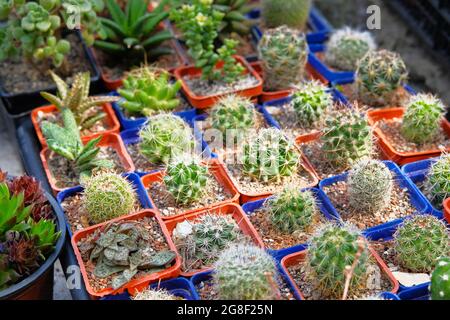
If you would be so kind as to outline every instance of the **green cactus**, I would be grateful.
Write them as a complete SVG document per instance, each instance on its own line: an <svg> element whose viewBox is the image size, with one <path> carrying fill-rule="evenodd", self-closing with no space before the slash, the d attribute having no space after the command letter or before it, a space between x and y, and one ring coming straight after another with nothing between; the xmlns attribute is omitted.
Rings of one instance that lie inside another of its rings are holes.
<svg viewBox="0 0 450 320"><path fill-rule="evenodd" d="M262 67L264 78L265 89L273 91L286 89L300 82L304 75L309 53L308 45L305 36L292 29L282 26L275 29L266 30L258 46L259 57L262 63Z"/></svg>
<svg viewBox="0 0 450 320"><path fill-rule="evenodd" d="M180 118L171 114L160 114L149 118L147 123L141 130L139 134L141 141L139 144L140 153L146 157L149 162L156 164L167 164L173 157L192 150L194 146L194 140L191 128Z"/></svg>
<svg viewBox="0 0 450 320"><path fill-rule="evenodd" d="M124 98L118 102L120 106L131 114L136 114L148 117L162 111L170 112L179 106L180 101L176 96L181 87L181 82L180 80L172 84L170 81L170 76L166 71L158 72L146 66L134 70L127 75L127 77L123 82L123 86L117 92Z"/></svg>
<svg viewBox="0 0 450 320"><path fill-rule="evenodd" d="M402 266L415 273L425 272L430 273L436 265L439 258L449 254L450 236L446 227L445 223L430 215L417 215L412 218L407 220L399 227L394 235L394 246L397 259Z"/></svg>
<svg viewBox="0 0 450 320"><path fill-rule="evenodd" d="M352 71L357 69L358 62L370 51L376 50L375 40L369 32L362 32L354 30L348 27L343 28L335 31L331 36L326 45L327 48L325 54L325 61L332 67L342 70Z"/></svg>
<svg viewBox="0 0 450 320"><path fill-rule="evenodd" d="M450 300L450 257L442 257L438 262L435 269L432 274L430 288L431 296L431 300Z"/></svg>
<svg viewBox="0 0 450 320"><path fill-rule="evenodd" d="M357 229L350 226L342 226L335 224L326 224L319 229L311 238L307 254L307 267L317 289L323 297L340 299L343 293L346 278L345 271L347 267L352 265L358 256L358 261L352 275L349 290L361 287L365 284L369 253L366 242L363 239L361 234Z"/></svg>
<svg viewBox="0 0 450 320"><path fill-rule="evenodd" d="M102 172L95 175L85 181L85 188L83 194L83 204L89 214L90 220L96 224L101 223L124 215L131 214L137 201L135 192L130 182L125 178L117 174L109 172Z"/></svg>
<svg viewBox="0 0 450 320"><path fill-rule="evenodd" d="M296 185L290 185L285 187L282 192L267 200L264 205L267 209L271 221L274 227L286 234L292 234L296 232L304 232L313 225L314 220L318 217L319 212L315 197L311 191L301 191Z"/></svg>
<svg viewBox="0 0 450 320"><path fill-rule="evenodd" d="M374 107L384 106L390 103L394 97L397 91L407 80L408 74L406 66L399 54L385 50L369 51L358 63L358 67L356 73L356 88L358 96L364 103Z"/></svg>
<svg viewBox="0 0 450 320"><path fill-rule="evenodd" d="M436 208L442 209L444 200L450 197L450 155L445 153L436 162L431 165L426 183L426 189L431 201Z"/></svg>
<svg viewBox="0 0 450 320"><path fill-rule="evenodd" d="M374 214L383 210L390 204L391 197L394 183L393 184L394 179L391 172L382 161L365 159L355 163L350 172L349 172L347 181L349 202L350 206L362 213Z"/></svg>
<svg viewBox="0 0 450 320"><path fill-rule="evenodd" d="M318 81L313 80L300 84L292 95L292 99L291 103L300 124L306 127L309 127L322 120L323 117L326 111L333 103L333 98L331 93L329 92L328 87Z"/></svg>
<svg viewBox="0 0 450 320"><path fill-rule="evenodd" d="M284 25L299 30L305 30L313 0L262 0L262 18L266 27L273 28Z"/></svg>
<svg viewBox="0 0 450 320"><path fill-rule="evenodd" d="M167 301L180 300L177 296L172 294L168 291L164 289L154 289L148 288L144 290L139 292L131 298L133 299L131 300L142 301Z"/></svg>
<svg viewBox="0 0 450 320"><path fill-rule="evenodd" d="M412 96L407 104L406 111L403 117L401 131L403 136L409 141L418 144L420 144L433 141L440 133L441 121L443 119L445 111L445 107L441 101L433 95L427 94L417 94L419 95Z"/></svg>
<svg viewBox="0 0 450 320"><path fill-rule="evenodd" d="M273 287L277 285L277 271L275 262L272 257L261 248L247 244L234 244L222 252L214 267L215 271L213 275L215 286L217 288L220 300L268 300L275 299L277 288Z"/></svg>
<svg viewBox="0 0 450 320"><path fill-rule="evenodd" d="M266 128L259 131L255 136L250 138L243 146L243 152L241 160L243 165L243 171L248 175L262 182L268 182L274 180L279 180L284 177L288 177L296 175L300 161L300 153L293 142L289 141L280 131L274 128Z"/></svg>

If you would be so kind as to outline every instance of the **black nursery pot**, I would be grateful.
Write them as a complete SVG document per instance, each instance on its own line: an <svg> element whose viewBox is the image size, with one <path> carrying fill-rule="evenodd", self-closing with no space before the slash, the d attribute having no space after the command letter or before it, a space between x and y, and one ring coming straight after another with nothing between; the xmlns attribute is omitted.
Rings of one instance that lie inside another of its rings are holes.
<svg viewBox="0 0 450 320"><path fill-rule="evenodd" d="M61 232L61 234L56 244L53 252L39 268L32 274L28 277L4 290L0 291L0 300L51 300L53 297L53 264L59 256L65 242L66 236L66 229L65 225L64 214L59 207L55 199L45 190L45 194L53 209L55 216L55 221L57 225L57 230Z"/></svg>

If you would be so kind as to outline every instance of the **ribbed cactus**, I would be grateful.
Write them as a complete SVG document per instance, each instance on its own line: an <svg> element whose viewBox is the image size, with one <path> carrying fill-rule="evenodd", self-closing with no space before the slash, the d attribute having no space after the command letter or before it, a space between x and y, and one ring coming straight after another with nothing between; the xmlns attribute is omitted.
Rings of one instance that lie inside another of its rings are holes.
<svg viewBox="0 0 450 320"><path fill-rule="evenodd" d="M369 32L362 32L346 27L335 31L331 36L326 45L325 60L331 66L343 70L351 71L356 70L359 60L363 58L368 52L376 49L376 44L374 39Z"/></svg>
<svg viewBox="0 0 450 320"><path fill-rule="evenodd" d="M349 173L347 182L348 186L348 193L350 206L362 213L373 214L381 211L387 207L390 203L393 186L393 177L391 172L382 161L365 159L358 162L354 165Z"/></svg>
<svg viewBox="0 0 450 320"><path fill-rule="evenodd" d="M320 121L323 117L326 111L333 104L333 98L326 85L323 84L318 81L311 81L305 82L297 86L295 91L292 96L292 101L291 103L296 114L299 122L301 125L308 127Z"/></svg>
<svg viewBox="0 0 450 320"><path fill-rule="evenodd" d="M273 28L284 25L299 30L304 30L309 17L310 10L312 5L312 0L262 0L262 18L266 27Z"/></svg>
<svg viewBox="0 0 450 320"><path fill-rule="evenodd" d="M412 218L407 220L399 227L394 235L395 249L397 259L402 266L414 272L431 272L436 265L439 258L449 254L450 236L445 224L433 216L429 215L417 215Z"/></svg>
<svg viewBox="0 0 450 320"><path fill-rule="evenodd" d="M430 287L431 297L432 300L450 300L450 257L442 257L438 262L435 269L432 274Z"/></svg>
<svg viewBox="0 0 450 320"><path fill-rule="evenodd" d="M356 86L358 97L366 104L372 107L384 106L390 103L395 95L396 91L407 81L408 74L406 66L399 54L385 50L379 51L369 51L358 63L358 67L356 73Z"/></svg>
<svg viewBox="0 0 450 320"><path fill-rule="evenodd" d="M139 134L141 141L139 144L140 153L146 157L149 162L156 164L162 163L167 164L173 157L193 150L194 144L194 140L191 128L179 117L171 114L160 114L149 118L147 123L141 130Z"/></svg>
<svg viewBox="0 0 450 320"><path fill-rule="evenodd" d="M246 143L244 143L242 157L243 171L250 176L260 181L266 182L274 180L279 180L283 177L289 177L297 173L299 162L300 164L300 152L296 149L295 144L287 139L279 130L272 128L267 128L259 131L257 135L250 137Z"/></svg>
<svg viewBox="0 0 450 320"><path fill-rule="evenodd" d="M326 119L325 124L324 133L321 138L322 146L322 150L326 159L333 164L340 167L349 167L356 161L371 156L373 149L373 144L372 131L370 127L366 116L356 110L347 109L338 113L332 114Z"/></svg>
<svg viewBox="0 0 450 320"><path fill-rule="evenodd" d="M366 276L366 272L368 265L368 250L367 245L359 231L350 226L340 226L336 224L326 224L317 231L310 240L310 244L307 255L307 266L316 287L322 296L328 298L341 298L343 293L346 276L345 275L345 268L354 264L355 258L359 258L350 282L350 291L365 285Z"/></svg>
<svg viewBox="0 0 450 320"><path fill-rule="evenodd" d="M301 81L305 72L305 67L307 63L309 50L305 36L297 31L284 26L278 28L266 30L259 44L259 56L262 63L262 67L264 78L264 85L267 90L273 91L287 89Z"/></svg>
<svg viewBox="0 0 450 320"><path fill-rule="evenodd" d="M219 298L223 300L268 300L276 298L277 286L277 271L275 262L272 257L261 248L247 244L233 244L221 254L214 266L215 272L213 275L215 284L219 294Z"/></svg>
<svg viewBox="0 0 450 320"><path fill-rule="evenodd" d="M433 141L440 132L442 118L443 119L445 111L445 107L439 99L430 94L417 94L419 95L411 96L409 101L402 122L402 126L401 130L402 134L408 141L420 144Z"/></svg>
<svg viewBox="0 0 450 320"><path fill-rule="evenodd" d="M444 200L450 197L450 154L443 154L441 158L431 165L426 184L426 188L433 204L435 206L440 209L442 208Z"/></svg>
<svg viewBox="0 0 450 320"><path fill-rule="evenodd" d="M136 194L130 182L125 178L117 174L109 172L102 172L93 176L85 182L85 188L83 194L83 204L87 211L92 222L96 224L115 218L132 213L136 202Z"/></svg>
<svg viewBox="0 0 450 320"><path fill-rule="evenodd" d="M296 185L289 185L283 189L283 191L273 197L268 199L265 204L271 221L274 227L286 234L292 234L295 232L304 232L312 225L314 220L318 215L319 211L317 206L315 197L311 191L301 191Z"/></svg>

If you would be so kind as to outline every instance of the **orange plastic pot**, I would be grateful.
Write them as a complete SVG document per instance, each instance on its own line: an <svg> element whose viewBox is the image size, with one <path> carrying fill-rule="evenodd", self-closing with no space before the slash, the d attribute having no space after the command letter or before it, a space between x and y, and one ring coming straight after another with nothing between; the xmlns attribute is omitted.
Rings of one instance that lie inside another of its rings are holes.
<svg viewBox="0 0 450 320"><path fill-rule="evenodd" d="M254 86L241 90L233 92L229 92L221 94L205 96L198 96L194 94L184 80L184 77L188 76L195 77L200 77L202 73L202 70L192 65L177 68L174 73L176 79L182 81L182 89L192 106L198 109L205 109L212 106L223 97L232 93L242 96L251 98L258 96L262 93L263 81L261 77L243 57L235 55L235 58L245 69L244 73L253 75L258 81ZM219 69L223 67L223 62L219 62L216 67Z"/></svg>
<svg viewBox="0 0 450 320"><path fill-rule="evenodd" d="M450 224L450 198L444 201L444 217L446 221Z"/></svg>
<svg viewBox="0 0 450 320"><path fill-rule="evenodd" d="M291 285L301 298L303 300L305 300L304 296L288 269L288 268L302 263L306 261L307 254L308 250L306 250L288 255L281 260L281 267L283 271L288 278ZM393 275L389 268L377 253L373 249L369 247L369 251L371 255L375 260L377 264L381 270L388 278L392 286L391 292L395 294L399 289L399 283Z"/></svg>
<svg viewBox="0 0 450 320"><path fill-rule="evenodd" d="M103 120L109 128L109 129L90 135L84 136L81 138L90 140L99 136L111 133L120 133L120 124L115 114L111 104L107 103L102 106L103 112L107 115ZM56 106L52 105L47 105L34 109L31 114L31 120L38 138L43 148L47 147L47 144L42 132L40 125L38 121L38 114L41 113L47 114L50 113L55 113L59 112Z"/></svg>
<svg viewBox="0 0 450 320"><path fill-rule="evenodd" d="M161 214L163 220L166 221L172 220L205 210L208 210L229 203L239 203L239 192L235 187L233 183L227 174L225 168L216 160L211 160L207 164L209 171L217 180L220 185L224 188L224 190L232 195L229 199L219 202L210 205L206 207L188 210L185 211L179 214L168 217L166 217ZM163 180L165 173L163 170L158 172L150 173L142 178L143 186L147 189L155 182L163 183ZM160 213L159 209L163 208L157 208L150 194L149 196L150 200L153 207Z"/></svg>
<svg viewBox="0 0 450 320"><path fill-rule="evenodd" d="M403 165L421 160L437 157L442 154L442 150L437 149L418 152L400 152L396 150L393 145L389 142L384 133L379 127L375 127L374 134L378 137L378 144L383 153L386 155L387 159L392 161L400 165ZM368 117L370 125L375 126L378 121L385 120L389 120L397 118L402 118L405 112L405 108L393 108L368 111ZM441 123L441 125L445 133L450 137L450 122L444 118ZM450 148L447 148L446 151L449 152Z"/></svg>
<svg viewBox="0 0 450 320"><path fill-rule="evenodd" d="M231 215L235 221L238 225L243 234L249 237L253 243L264 249L264 245L262 240L259 236L256 230L253 226L245 213L240 206L234 203L227 204L221 205L212 209L208 209L195 213L167 221L165 223L171 237L178 223L181 223L185 221L194 221L198 220L201 216L206 214L227 215ZM201 269L190 272L185 272L181 271L180 275L186 277L191 277L196 274L203 272L208 271L213 268L209 266Z"/></svg>
<svg viewBox="0 0 450 320"><path fill-rule="evenodd" d="M132 160L128 153L124 144L122 140L118 134L112 133L107 134L103 135L101 140L97 146L104 147L110 147L116 151L121 161L121 163L124 168L125 172L131 172L136 171ZM65 189L57 186L57 181L53 176L49 167L48 160L47 160L51 151L47 146L40 153L41 160L50 185L55 195ZM93 138L83 138L83 143L85 144Z"/></svg>
<svg viewBox="0 0 450 320"><path fill-rule="evenodd" d="M107 222L90 227L79 231L74 234L71 240L72 245L87 291L94 298L99 298L108 295L121 293L128 289L129 290L136 290L140 291L146 288L151 283L161 280L177 277L180 273L181 259L178 254L174 264L168 268L162 271L140 277L130 281L130 282L118 289L108 288L98 291L94 290L90 284L85 265L77 245L79 241L87 237L99 229L101 230L105 228L108 224L121 221L132 221L142 219L146 217L151 217L157 220L166 241L171 251L177 252L176 248L166 227L160 216L154 210L145 210L138 213L133 214L111 220Z"/></svg>

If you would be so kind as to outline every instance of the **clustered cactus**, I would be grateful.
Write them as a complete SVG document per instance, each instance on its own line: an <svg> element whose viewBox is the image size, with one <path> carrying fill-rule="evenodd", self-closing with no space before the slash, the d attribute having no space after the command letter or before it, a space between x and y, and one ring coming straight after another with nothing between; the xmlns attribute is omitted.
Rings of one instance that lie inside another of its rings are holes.
<svg viewBox="0 0 450 320"><path fill-rule="evenodd" d="M150 288L139 292L131 298L134 300L140 301L141 300L152 301L166 301L179 300L178 297L172 294L166 290L164 289L150 289Z"/></svg>
<svg viewBox="0 0 450 320"><path fill-rule="evenodd" d="M85 188L83 194L83 204L87 211L91 221L95 224L101 223L118 217L132 213L133 210L136 203L136 194L130 182L125 178L117 174L109 172L101 172L88 179L85 183Z"/></svg>
<svg viewBox="0 0 450 320"><path fill-rule="evenodd" d="M431 166L426 183L426 188L428 193L431 198L432 203L438 208L442 208L442 204L444 200L450 197L450 154L443 154L440 159L439 159L434 163Z"/></svg>
<svg viewBox="0 0 450 320"><path fill-rule="evenodd" d="M427 94L417 94L419 95L412 96L407 104L406 111L403 117L401 131L403 136L409 141L418 144L420 144L433 141L440 133L441 124L445 111L445 107L441 101L433 95Z"/></svg>
<svg viewBox="0 0 450 320"><path fill-rule="evenodd" d="M308 81L297 86L296 89L292 95L292 99L291 104L297 116L298 122L304 126L309 127L322 120L326 112L331 106L333 102L333 98L327 87L318 81Z"/></svg>
<svg viewBox="0 0 450 320"><path fill-rule="evenodd" d="M219 294L219 298L223 300L268 300L275 299L277 290L277 274L276 265L272 257L262 249L248 244L232 244L229 248L222 252L219 258L215 264L215 271L213 275L214 281Z"/></svg>
<svg viewBox="0 0 450 320"><path fill-rule="evenodd" d="M376 160L364 159L354 164L348 175L347 183L348 185L348 189L349 203L352 208L364 213L373 214L381 211L387 207L390 204L394 181L391 171L388 168L383 162Z"/></svg>
<svg viewBox="0 0 450 320"><path fill-rule="evenodd" d="M432 274L430 287L431 297L432 300L450 300L450 257L442 257L438 262L435 269Z"/></svg>
<svg viewBox="0 0 450 320"><path fill-rule="evenodd" d="M356 73L356 87L358 96L364 103L374 107L384 106L392 101L397 91L404 83L407 79L408 73L406 66L399 54L385 50L369 51L358 63L358 67Z"/></svg>
<svg viewBox="0 0 450 320"><path fill-rule="evenodd" d="M405 268L417 273L424 272L431 272L437 264L439 258L449 255L450 236L445 224L433 216L429 215L419 215L407 220L399 227L394 235L395 248L396 256L400 264Z"/></svg>
<svg viewBox="0 0 450 320"><path fill-rule="evenodd" d="M242 158L243 170L246 174L262 182L267 182L275 180L279 180L284 177L290 177L296 174L300 161L300 151L296 148L294 143L287 139L279 130L272 128L267 128L259 130L259 133L249 139L243 146Z"/></svg>
<svg viewBox="0 0 450 320"><path fill-rule="evenodd" d="M263 71L265 89L274 91L286 89L300 82L304 75L309 53L308 45L304 34L299 34L297 31L284 26L273 29L267 30L264 34L259 44L258 49Z"/></svg>
<svg viewBox="0 0 450 320"><path fill-rule="evenodd" d="M318 216L318 209L315 197L310 190L302 191L295 185L289 185L283 189L283 191L266 201L265 206L268 212L269 218L275 228L286 234L292 234L296 232L304 232L313 225L313 223Z"/></svg>
<svg viewBox="0 0 450 320"><path fill-rule="evenodd" d="M262 6L262 18L266 27L271 28L280 27L278 26L286 25L291 28L299 30L304 30L309 17L310 10L312 5L312 0L285 0L281 1L277 0L263 0L261 4Z"/></svg>

